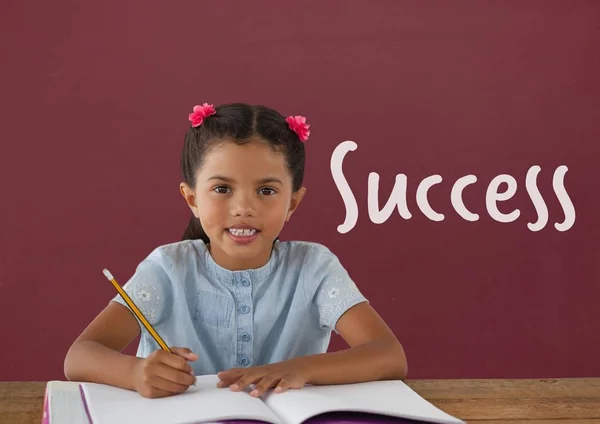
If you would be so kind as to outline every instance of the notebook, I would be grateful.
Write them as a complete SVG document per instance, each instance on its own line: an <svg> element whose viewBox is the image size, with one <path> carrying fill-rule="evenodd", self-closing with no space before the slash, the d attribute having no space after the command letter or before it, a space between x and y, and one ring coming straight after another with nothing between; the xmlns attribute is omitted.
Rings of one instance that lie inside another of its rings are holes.
<svg viewBox="0 0 600 424"><path fill-rule="evenodd" d="M46 384L42 424L89 424L89 420L86 413L82 400L79 383L74 382L56 381L51 381Z"/></svg>
<svg viewBox="0 0 600 424"><path fill-rule="evenodd" d="M105 385L92 383L82 383L78 386L83 404L77 411L79 415L83 409L91 424L122 424L136 422L148 424L185 424L214 422L289 424L323 424L364 423L381 424L418 421L445 424L463 424L463 421L444 412L421 397L400 380L326 386L307 386L298 390L289 390L283 393L270 392L259 398L250 397L248 391L234 392L227 388L221 389L216 387L217 375L197 376L197 383L182 394L166 398L152 399L144 398L136 392ZM50 416L52 412L52 394L50 394ZM49 424L62 424L56 421L49 420Z"/></svg>

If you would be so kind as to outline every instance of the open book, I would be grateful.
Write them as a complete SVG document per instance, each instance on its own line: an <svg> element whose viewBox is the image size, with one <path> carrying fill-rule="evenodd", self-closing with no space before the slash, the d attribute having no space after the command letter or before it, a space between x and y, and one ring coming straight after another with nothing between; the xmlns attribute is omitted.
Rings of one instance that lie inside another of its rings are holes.
<svg viewBox="0 0 600 424"><path fill-rule="evenodd" d="M183 424L231 421L259 421L274 424L335 423L393 423L404 419L446 424L463 424L461 420L447 414L425 400L401 381L382 381L343 385L321 386L308 386L298 390L289 390L283 393L269 392L260 398L251 397L247 391L234 392L227 388L220 389L216 387L218 379L215 375L198 376L196 386L190 387L184 394L158 399L147 399L135 392L100 384L82 383L80 389L89 421L93 424L143 423L148 424Z"/></svg>

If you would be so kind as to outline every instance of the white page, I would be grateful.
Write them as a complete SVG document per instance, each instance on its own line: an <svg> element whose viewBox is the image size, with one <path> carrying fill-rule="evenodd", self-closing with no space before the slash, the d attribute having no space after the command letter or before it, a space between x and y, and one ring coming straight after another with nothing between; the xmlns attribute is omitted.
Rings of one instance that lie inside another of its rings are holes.
<svg viewBox="0 0 600 424"><path fill-rule="evenodd" d="M218 379L214 374L206 376L198 376L196 386L192 386L184 393L170 397L155 399L144 398L136 392L99 384L87 383L82 384L91 418L94 424L128 424L133 423L156 424L182 424L235 419L258 420L281 424L276 415L258 398L254 398L244 391L240 392L234 392L227 388L220 389L215 387Z"/></svg>
<svg viewBox="0 0 600 424"><path fill-rule="evenodd" d="M462 424L462 421L442 411L421 397L403 382L398 381L380 381L343 385L321 386L308 386L298 390L289 390L283 393L269 392L265 397L265 402L275 413L284 418L287 424L298 424L314 416L328 412L342 411L375 413L390 416L446 424Z"/></svg>
<svg viewBox="0 0 600 424"><path fill-rule="evenodd" d="M78 382L49 381L47 385L48 395L48 406L49 420L50 424L90 424L82 402L79 386Z"/></svg>

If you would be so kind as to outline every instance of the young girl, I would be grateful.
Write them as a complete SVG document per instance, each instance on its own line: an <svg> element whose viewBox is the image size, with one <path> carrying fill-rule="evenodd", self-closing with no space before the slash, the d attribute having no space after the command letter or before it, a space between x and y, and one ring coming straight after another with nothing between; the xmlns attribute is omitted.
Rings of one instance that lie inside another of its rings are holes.
<svg viewBox="0 0 600 424"><path fill-rule="evenodd" d="M238 391L248 389L254 397L272 389L278 392L306 385L340 384L385 379L403 379L408 371L403 348L392 332L363 296L333 253L321 244L295 241L281 242L278 236L297 208L306 192L302 184L305 160L304 143L310 134L305 118L298 116L285 118L274 110L261 106L230 104L216 107L206 104L195 107L189 118L192 123L186 134L181 163L184 179L179 188L193 215L181 241L157 248L142 262L124 288L167 344L174 353L161 350L152 337L143 328L136 358L121 353L140 333L140 325L120 297L116 296L73 343L65 359L65 376L71 380L98 382L137 391L144 397L163 397L183 392L196 381L194 375L217 374L220 387ZM342 352L326 353L332 330L340 334L350 347Z"/></svg>

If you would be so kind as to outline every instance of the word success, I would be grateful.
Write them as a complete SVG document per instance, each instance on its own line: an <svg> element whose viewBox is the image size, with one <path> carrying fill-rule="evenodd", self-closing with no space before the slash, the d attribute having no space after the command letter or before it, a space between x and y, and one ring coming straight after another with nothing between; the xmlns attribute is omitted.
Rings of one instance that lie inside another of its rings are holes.
<svg viewBox="0 0 600 424"><path fill-rule="evenodd" d="M408 209L406 200L407 176L403 174L397 174L394 186L387 202L381 209L379 205L379 175L375 172L371 172L368 177L368 212L370 220L376 224L384 223L391 215L396 207L402 218L409 219L413 216ZM345 205L346 211L345 221L336 229L343 235L353 229L358 219L358 206L353 193L343 173L342 165L346 154L357 149L357 144L352 141L344 141L336 147L332 155L330 164L332 176ZM485 200L487 211L491 218L499 222L506 223L515 221L520 215L519 208L505 214L498 209L497 203L511 198L517 192L517 181L510 175L503 174L495 177L488 185ZM544 228L548 222L548 208L537 186L537 176L541 170L540 166L534 165L527 171L525 186L537 213L537 222L526 224L530 231L536 232ZM564 186L564 177L569 168L561 164L556 170L553 177L553 188L563 210L565 218L563 222L553 224L557 230L563 232L569 230L575 222L575 208ZM419 183L416 194L416 203L422 213L432 221L442 221L445 217L432 208L428 200L428 192L431 187L442 182L441 175L432 175L425 178ZM450 198L454 210L467 221L478 221L479 215L468 210L463 203L462 194L464 189L477 181L476 175L467 175L457 179L452 188ZM507 189L499 193L499 188L502 183L507 183Z"/></svg>

